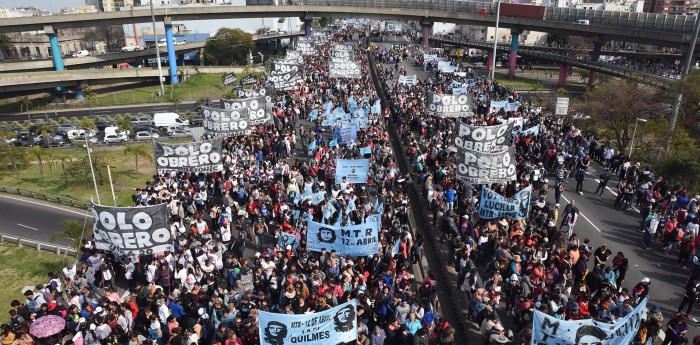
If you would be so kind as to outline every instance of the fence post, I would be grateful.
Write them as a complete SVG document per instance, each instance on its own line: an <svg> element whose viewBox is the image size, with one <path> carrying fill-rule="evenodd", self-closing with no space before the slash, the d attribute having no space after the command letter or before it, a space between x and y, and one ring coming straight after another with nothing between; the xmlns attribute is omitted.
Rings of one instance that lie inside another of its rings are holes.
<svg viewBox="0 0 700 345"><path fill-rule="evenodd" d="M60 246L56 246L56 255L60 255Z"/></svg>
<svg viewBox="0 0 700 345"><path fill-rule="evenodd" d="M0 234L0 244L4 243L4 234Z"/></svg>
<svg viewBox="0 0 700 345"><path fill-rule="evenodd" d="M41 249L41 245L37 240L36 245L37 252L38 251L42 250Z"/></svg>
<svg viewBox="0 0 700 345"><path fill-rule="evenodd" d="M18 237L18 242L17 240L18 248L21 248L22 247L21 238Z"/></svg>

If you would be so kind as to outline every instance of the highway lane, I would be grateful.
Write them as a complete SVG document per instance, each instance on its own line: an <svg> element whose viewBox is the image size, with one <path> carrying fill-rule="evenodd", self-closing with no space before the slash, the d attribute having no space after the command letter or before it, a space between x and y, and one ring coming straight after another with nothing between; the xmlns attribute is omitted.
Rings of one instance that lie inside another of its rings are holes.
<svg viewBox="0 0 700 345"><path fill-rule="evenodd" d="M98 107L91 109L78 109L64 110L58 109L54 110L50 109L28 113L30 118L54 119L58 120L61 117L71 118L74 117L83 117L105 115L116 115L128 113L133 114L141 113L148 114L152 114L158 112L175 112L194 111L195 107L195 102L180 103L176 109L174 104L152 104L146 105ZM0 115L0 122L13 121L19 121L28 120L27 113L17 113L11 114Z"/></svg>
<svg viewBox="0 0 700 345"><path fill-rule="evenodd" d="M605 242L614 255L621 250L629 260L629 267L625 280L622 285L630 291L643 277L649 277L651 281L650 305L659 305L667 321L671 317L681 302L689 270L675 266L678 250L676 249L673 255L667 256L661 252L661 243L653 242L651 251L642 248L642 232L637 230L641 221L641 216L637 210L624 211L614 209L613 204L616 196L613 192L617 183L617 178L613 177L607 184L608 188L601 197L593 194L598 184L596 180L605 169L593 162L584 183L584 196L575 193L575 179L571 177L562 196L561 213L568 202L574 199L582 215L577 222L574 231L580 239L588 238L593 251ZM429 77L427 73L413 66L411 58L401 65L407 68L408 75L416 74L420 78ZM553 183L555 174L549 171L550 191L547 197L547 202L554 203ZM380 45L381 48L398 43L406 43L405 39L396 38ZM689 331L690 339L700 334L698 327L691 327ZM498 315L505 318L505 313L501 307ZM593 265L594 259L589 259L589 270Z"/></svg>
<svg viewBox="0 0 700 345"><path fill-rule="evenodd" d="M64 245L70 244L69 242L63 241L54 242L49 239L54 233L63 230L60 222L65 219L74 219L79 221L83 221L89 212L74 208L68 208L64 206L6 194L0 194L0 232L29 239L43 242L56 243ZM92 214L87 216L92 219Z"/></svg>

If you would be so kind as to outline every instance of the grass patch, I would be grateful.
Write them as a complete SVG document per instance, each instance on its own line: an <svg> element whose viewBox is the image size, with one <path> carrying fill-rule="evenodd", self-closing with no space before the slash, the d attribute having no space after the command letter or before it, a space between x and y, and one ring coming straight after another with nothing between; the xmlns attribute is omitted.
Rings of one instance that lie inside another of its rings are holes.
<svg viewBox="0 0 700 345"><path fill-rule="evenodd" d="M65 149L57 149L45 150L48 156L43 158L44 174L44 180L41 176L37 157L28 156L28 162L20 167L18 179L11 166L3 166L0 170L0 185L14 187L32 191L72 198L81 201L89 202L95 193L89 168L81 170L81 173L72 173L68 166L72 163L86 158L87 154L85 148L69 148ZM122 206L129 206L131 202L131 196L136 188L145 186L145 181L150 180L155 171L154 163L143 157L139 157L139 175L136 174L134 154L124 154L125 146L104 146L93 148L92 152L93 160L103 164L94 168L103 174L102 185L98 179L98 189L101 203L107 205L113 205L112 196L105 165L110 164L114 186L117 205ZM151 144L130 144L134 145L144 145L147 151L152 153ZM63 173L65 166L67 173Z"/></svg>
<svg viewBox="0 0 700 345"><path fill-rule="evenodd" d="M0 289L0 310L6 313L10 308L10 304L12 300L16 299L23 303L25 300L22 289L26 286L34 286L38 284L45 284L50 280L47 276L47 272L59 273L64 266L64 257L46 252L39 252L34 249L24 247L20 248L13 244L4 243L0 245L0 273L2 276L9 277L12 282ZM73 260L73 257L66 257L65 260Z"/></svg>

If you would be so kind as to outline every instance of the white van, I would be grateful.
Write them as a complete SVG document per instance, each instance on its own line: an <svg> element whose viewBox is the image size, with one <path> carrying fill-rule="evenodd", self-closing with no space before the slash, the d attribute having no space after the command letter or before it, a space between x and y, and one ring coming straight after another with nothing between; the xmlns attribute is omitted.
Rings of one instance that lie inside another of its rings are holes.
<svg viewBox="0 0 700 345"><path fill-rule="evenodd" d="M158 129L162 130L169 126L183 126L190 125L188 121L181 118L179 114L175 113L155 113L153 117L153 126Z"/></svg>
<svg viewBox="0 0 700 345"><path fill-rule="evenodd" d="M91 130L79 129L74 129L66 132L66 135L69 140L84 140L86 135L89 138L93 137L95 133Z"/></svg>
<svg viewBox="0 0 700 345"><path fill-rule="evenodd" d="M589 20L578 20L574 23L581 25L590 25L590 24Z"/></svg>
<svg viewBox="0 0 700 345"><path fill-rule="evenodd" d="M72 53L72 57L76 58L87 57L89 56L89 52L86 50L78 50L80 51L75 51Z"/></svg>

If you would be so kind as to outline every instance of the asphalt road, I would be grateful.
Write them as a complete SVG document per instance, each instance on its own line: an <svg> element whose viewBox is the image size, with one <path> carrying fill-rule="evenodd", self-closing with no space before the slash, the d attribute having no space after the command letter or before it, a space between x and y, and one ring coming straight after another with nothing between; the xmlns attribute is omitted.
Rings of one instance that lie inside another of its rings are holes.
<svg viewBox="0 0 700 345"><path fill-rule="evenodd" d="M158 112L171 112L193 111L195 108L195 102L183 103L179 104L176 111L174 104L167 104L124 106L102 107L90 109L60 110L62 109L31 112L29 114L29 118L34 119L42 118L43 119L57 119L63 117L69 118L74 117L82 117L104 115L116 115L128 113L134 114L141 113L150 114ZM26 113L20 114L10 114L0 115L0 122L9 121L21 121L29 119Z"/></svg>
<svg viewBox="0 0 700 345"><path fill-rule="evenodd" d="M606 243L614 255L620 250L629 260L629 267L625 280L622 285L630 291L642 278L647 277L652 280L649 305L659 305L667 321L673 316L683 296L685 283L690 273L687 268L680 268L675 265L677 259L678 249L670 256L662 254L660 241L653 242L651 251L642 247L642 233L638 230L641 220L641 216L636 208L626 211L617 210L612 206L616 196L614 190L618 181L615 176L608 182L606 190L601 197L593 194L598 185L597 178L605 169L593 162L584 184L584 196L575 193L575 179L571 177L561 200L561 213L570 200L575 200L581 214L573 231L582 239L589 238L592 251ZM414 66L411 59L401 65L406 67L408 75L416 74L420 78L425 78L429 74ZM384 44L380 43L381 48L397 43L405 43L406 39L396 38ZM700 333L698 327L689 327L689 340ZM547 202L554 203L554 193L551 189L547 197ZM553 185L554 175L551 171L547 176ZM498 315L505 318L505 311L501 308ZM589 269L592 267L593 257L589 261ZM488 73L484 69L480 73Z"/></svg>
<svg viewBox="0 0 700 345"><path fill-rule="evenodd" d="M86 215L92 219L92 215L86 210L77 209L12 195L0 194L0 232L6 234L43 242L54 242L49 240L53 234L63 229L60 222L65 219L75 219L84 222ZM67 245L71 243L59 241L55 243Z"/></svg>

